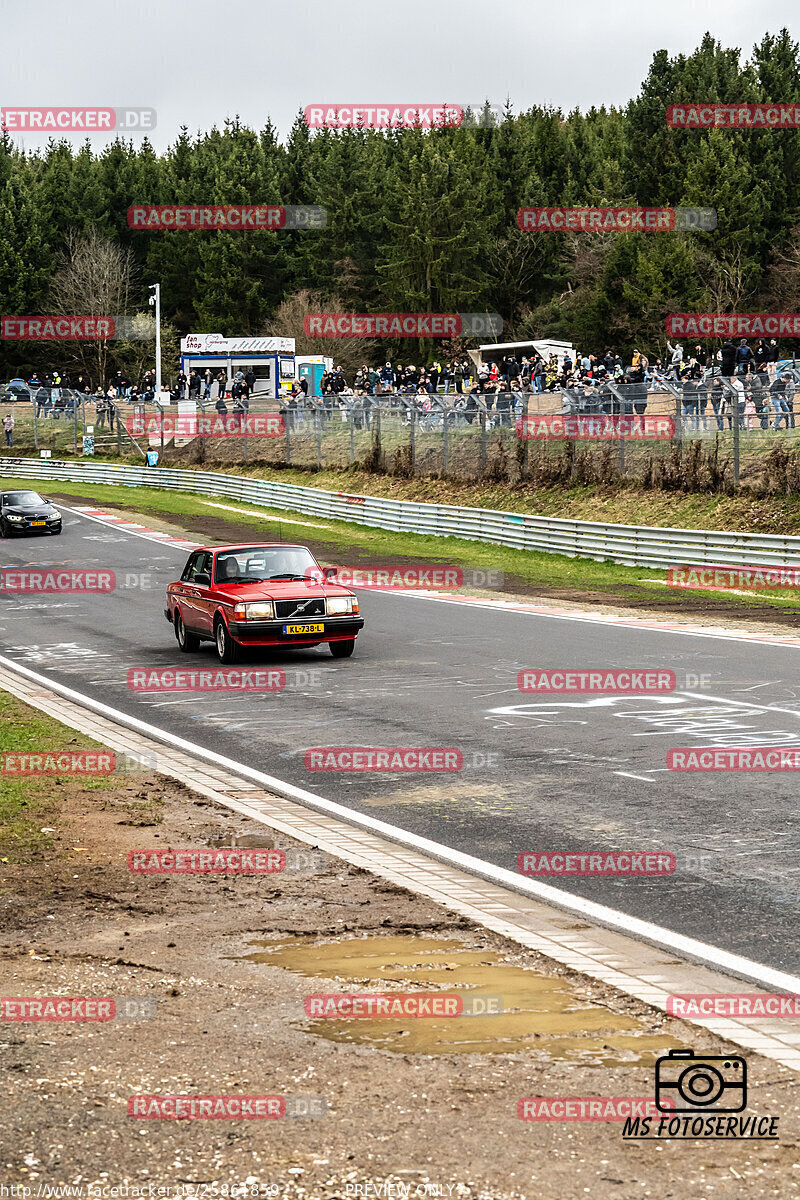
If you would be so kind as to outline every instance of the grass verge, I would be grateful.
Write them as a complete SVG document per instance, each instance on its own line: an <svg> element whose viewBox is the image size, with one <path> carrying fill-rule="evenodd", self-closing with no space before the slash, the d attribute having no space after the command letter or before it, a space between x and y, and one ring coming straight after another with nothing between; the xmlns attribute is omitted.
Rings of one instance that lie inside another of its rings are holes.
<svg viewBox="0 0 800 1200"><path fill-rule="evenodd" d="M3 774L0 789L0 861L22 861L48 851L51 845L51 833L44 832L57 819L65 796L89 792L106 792L120 789L135 776L124 773L104 775L37 775L15 776ZM40 754L102 748L100 744L68 727L10 694L0 691L0 752ZM151 803L125 795L117 800L127 815L134 816L154 807Z"/></svg>
<svg viewBox="0 0 800 1200"><path fill-rule="evenodd" d="M80 497L123 510L160 518L199 533L213 523L214 531L209 540L242 540L242 529L252 529L260 539L277 538L315 544L318 554L334 554L338 562L359 566L378 561L392 563L411 560L449 565L472 571L502 572L506 578L506 591L522 590L557 598L651 609L675 609L676 595L696 612L713 598L716 615L759 616L759 611L774 610L788 619L800 615L800 604L794 591L757 592L751 595L735 595L727 592L679 593L665 586L666 571L501 547L490 543L387 531L342 521L326 520L290 511L278 511L222 498L140 487L130 488L113 485L92 485L56 480L58 495ZM18 486L41 487L41 481L18 480Z"/></svg>

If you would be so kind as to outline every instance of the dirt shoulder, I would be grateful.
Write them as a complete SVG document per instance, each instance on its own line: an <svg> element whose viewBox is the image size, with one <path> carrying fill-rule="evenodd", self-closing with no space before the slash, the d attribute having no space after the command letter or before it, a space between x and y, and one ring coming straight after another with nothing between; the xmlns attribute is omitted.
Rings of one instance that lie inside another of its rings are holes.
<svg viewBox="0 0 800 1200"><path fill-rule="evenodd" d="M120 1184L199 1190L247 1183L254 1195L332 1199L348 1195L443 1196L569 1200L590 1196L705 1195L735 1199L790 1194L800 1102L793 1073L749 1054L750 1113L780 1117L778 1142L622 1141L622 1122L520 1121L517 1104L523 1097L652 1096L654 1057L671 1045L724 1055L726 1045L613 990L576 975L363 870L329 858L317 870L269 875L144 875L127 869L129 850L272 843L270 832L154 774L115 785L94 789L74 777L40 783L31 818L47 813L46 832L36 841L7 837L0 852L0 994L6 997L88 996L151 1001L149 1019L90 1022L2 1022L0 1056L5 1080L3 1182L13 1184ZM422 991L502 994L508 1014L460 1019L451 1029L398 1017L381 1022L314 1021L303 1006L312 993ZM173 1094L321 1096L325 1116L279 1120L142 1120L126 1115L129 1096ZM16 728L23 728L29 710L18 704Z"/></svg>

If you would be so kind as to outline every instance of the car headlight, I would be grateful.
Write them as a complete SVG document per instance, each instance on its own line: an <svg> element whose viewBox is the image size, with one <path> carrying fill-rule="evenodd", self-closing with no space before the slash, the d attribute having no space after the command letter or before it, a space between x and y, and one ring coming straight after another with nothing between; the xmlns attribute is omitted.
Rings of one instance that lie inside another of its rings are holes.
<svg viewBox="0 0 800 1200"><path fill-rule="evenodd" d="M274 617L274 609L273 602L269 601L265 602L245 602L236 604L234 608L234 615L235 619L254 620L270 619Z"/></svg>
<svg viewBox="0 0 800 1200"><path fill-rule="evenodd" d="M14 522L20 522L24 520L24 518L20 516L16 515L9 514L7 520Z"/></svg>
<svg viewBox="0 0 800 1200"><path fill-rule="evenodd" d="M50 515L49 519L61 519L62 515L60 510L54 509Z"/></svg>
<svg viewBox="0 0 800 1200"><path fill-rule="evenodd" d="M349 596L347 597L331 597L327 599L327 615L347 615L359 612L358 602L355 597Z"/></svg>

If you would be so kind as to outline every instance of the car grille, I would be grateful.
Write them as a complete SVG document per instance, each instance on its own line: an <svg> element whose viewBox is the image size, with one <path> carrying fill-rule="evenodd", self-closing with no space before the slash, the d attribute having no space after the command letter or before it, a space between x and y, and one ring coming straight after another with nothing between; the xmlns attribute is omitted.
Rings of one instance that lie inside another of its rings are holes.
<svg viewBox="0 0 800 1200"><path fill-rule="evenodd" d="M308 599L300 598L275 602L276 617L282 619L296 617L300 620L310 617L325 614L325 602L324 597Z"/></svg>

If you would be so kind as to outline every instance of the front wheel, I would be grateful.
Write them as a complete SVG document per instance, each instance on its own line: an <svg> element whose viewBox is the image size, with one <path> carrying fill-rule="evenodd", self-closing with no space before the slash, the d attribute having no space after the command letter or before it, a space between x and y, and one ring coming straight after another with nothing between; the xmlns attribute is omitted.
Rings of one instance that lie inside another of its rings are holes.
<svg viewBox="0 0 800 1200"><path fill-rule="evenodd" d="M237 662L239 658L239 645L232 639L224 621L219 619L216 626L215 635L215 640L218 657L220 661L225 664L232 664Z"/></svg>
<svg viewBox="0 0 800 1200"><path fill-rule="evenodd" d="M343 658L352 656L355 646L355 638L329 643L331 653L334 658Z"/></svg>
<svg viewBox="0 0 800 1200"><path fill-rule="evenodd" d="M200 639L195 635L187 631L184 624L180 612L176 610L174 620L174 626L175 634L180 650L185 653L195 652L199 649Z"/></svg>

